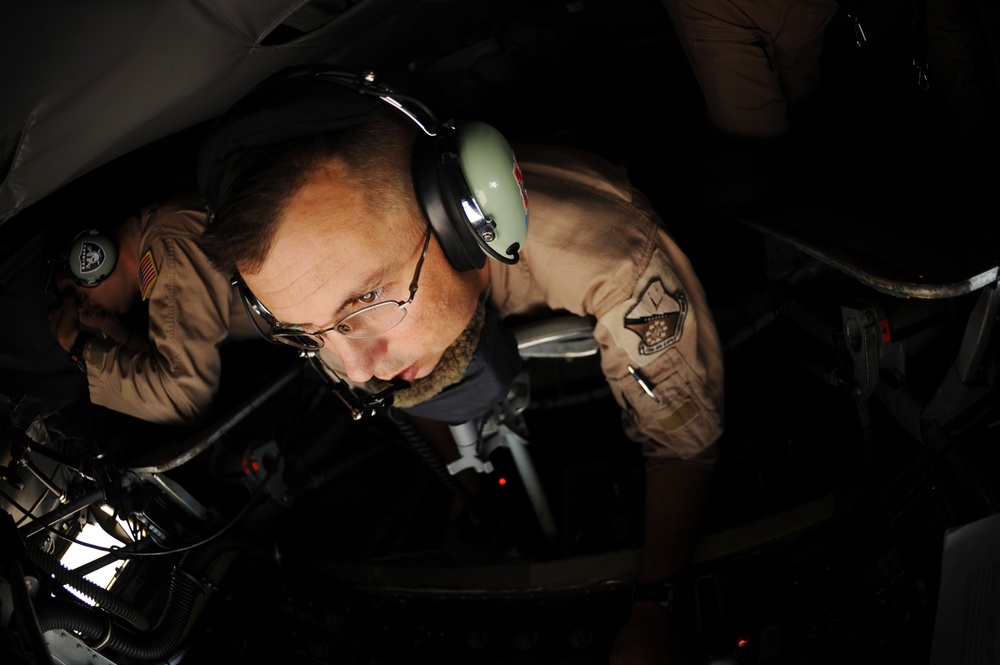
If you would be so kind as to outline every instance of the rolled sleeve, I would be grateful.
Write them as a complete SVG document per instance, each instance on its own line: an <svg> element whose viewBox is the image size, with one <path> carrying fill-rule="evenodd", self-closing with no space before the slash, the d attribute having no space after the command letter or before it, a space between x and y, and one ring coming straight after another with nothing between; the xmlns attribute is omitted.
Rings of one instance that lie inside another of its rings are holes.
<svg viewBox="0 0 1000 665"><path fill-rule="evenodd" d="M518 152L528 193L531 216L528 236L519 264L491 269L492 298L504 315L541 316L547 311L595 317L594 335L599 344L601 369L622 412L622 424L627 437L641 444L648 465L675 464L710 467L717 456L717 442L723 431L723 366L721 346L704 290L685 253L679 248L645 198L630 186L623 171L589 156L558 150ZM645 392L629 368L641 376L654 397Z"/></svg>

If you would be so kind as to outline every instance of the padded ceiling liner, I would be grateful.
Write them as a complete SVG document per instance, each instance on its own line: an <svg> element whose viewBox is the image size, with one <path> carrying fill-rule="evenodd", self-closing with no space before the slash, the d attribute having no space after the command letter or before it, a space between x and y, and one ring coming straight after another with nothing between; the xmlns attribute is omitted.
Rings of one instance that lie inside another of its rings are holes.
<svg viewBox="0 0 1000 665"><path fill-rule="evenodd" d="M137 148L216 116L266 76L286 66L311 62L330 62L347 67L366 68L375 56L389 52L387 36L403 9L416 0L190 0L88 0L84 2L31 1L4 3L0 7L0 21L4 34L0 48L0 194L0 223L78 177Z"/></svg>

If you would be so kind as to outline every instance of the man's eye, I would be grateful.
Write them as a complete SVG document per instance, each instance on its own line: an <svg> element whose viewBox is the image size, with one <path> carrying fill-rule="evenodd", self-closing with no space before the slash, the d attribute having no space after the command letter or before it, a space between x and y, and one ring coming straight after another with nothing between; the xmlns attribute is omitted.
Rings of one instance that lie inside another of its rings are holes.
<svg viewBox="0 0 1000 665"><path fill-rule="evenodd" d="M371 291L364 294L357 299L358 302L365 305L371 304L377 301L380 297L382 293L383 289L380 289L375 290Z"/></svg>

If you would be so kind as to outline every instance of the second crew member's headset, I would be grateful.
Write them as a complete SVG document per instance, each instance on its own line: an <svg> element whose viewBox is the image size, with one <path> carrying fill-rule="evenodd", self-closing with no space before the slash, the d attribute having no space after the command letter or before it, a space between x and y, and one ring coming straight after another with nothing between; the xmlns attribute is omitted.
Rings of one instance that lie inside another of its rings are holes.
<svg viewBox="0 0 1000 665"><path fill-rule="evenodd" d="M318 133L341 130L363 123L385 102L407 116L419 127L412 152L412 178L417 198L448 261L458 271L482 268L487 256L508 265L518 262L527 232L528 203L519 166L508 142L498 130L484 122L440 123L427 106L382 84L373 73L353 74L322 64L284 69L262 82L218 119L203 142L198 161L198 183L207 208L207 224L215 223L215 215L224 201L231 176L227 171L227 160L242 150L260 148ZM358 419L392 403L395 387L369 396L358 395L341 380L334 383L334 390ZM250 293L240 289L245 305L259 314L271 315ZM316 367L316 354L308 356Z"/></svg>
<svg viewBox="0 0 1000 665"><path fill-rule="evenodd" d="M417 198L450 264L461 271L483 267L486 256L510 265L517 262L527 234L528 206L520 170L510 145L498 130L484 122L472 121L454 125L441 123L421 101L398 93L377 80L373 73L355 74L323 65L286 68L266 79L219 118L202 145L198 166L198 183L207 206L209 224L225 196L228 158L241 150L267 146L321 132L340 130L365 122L380 104L388 103L411 119L419 128L412 153L412 176Z"/></svg>
<svg viewBox="0 0 1000 665"><path fill-rule="evenodd" d="M116 265L118 256L117 243L113 238L95 229L87 229L77 234L71 243L65 258L66 266L70 275L77 284L88 288L96 286L105 280L113 271Z"/></svg>

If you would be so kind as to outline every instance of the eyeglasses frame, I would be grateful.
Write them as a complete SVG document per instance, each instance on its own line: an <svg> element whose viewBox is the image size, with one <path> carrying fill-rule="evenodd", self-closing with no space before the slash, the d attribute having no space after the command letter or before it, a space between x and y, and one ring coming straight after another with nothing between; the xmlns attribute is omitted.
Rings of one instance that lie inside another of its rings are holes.
<svg viewBox="0 0 1000 665"><path fill-rule="evenodd" d="M325 345L325 333L337 332L351 339L362 339L374 337L388 332L399 325L406 318L407 308L413 302L432 233L429 224L421 252L409 288L409 297L405 302L389 300L366 306L342 318L330 327L308 333L300 326L281 323L274 316L252 292L238 273L234 274L230 282L237 288L246 309L259 334L270 341L284 344L308 352L316 352ZM337 329L347 320L379 307L383 307L392 304L404 312L399 321L383 331L362 337L353 337ZM306 337L316 342L315 347L297 343L294 339ZM265 332L252 313L256 313L270 328Z"/></svg>

